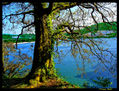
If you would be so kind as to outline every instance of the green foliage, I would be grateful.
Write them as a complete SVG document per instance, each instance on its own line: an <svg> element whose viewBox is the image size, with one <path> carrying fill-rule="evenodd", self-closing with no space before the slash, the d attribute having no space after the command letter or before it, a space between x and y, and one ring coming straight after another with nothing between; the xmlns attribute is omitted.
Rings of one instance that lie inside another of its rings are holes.
<svg viewBox="0 0 119 91"><path fill-rule="evenodd" d="M97 80L92 80L93 82L103 87L107 87L111 84L113 83L109 81L111 80L109 78L97 77Z"/></svg>
<svg viewBox="0 0 119 91"><path fill-rule="evenodd" d="M46 2L42 2L44 3L41 3L43 8L47 8L48 7L48 3Z"/></svg>
<svg viewBox="0 0 119 91"><path fill-rule="evenodd" d="M109 24L107 23L98 23L98 29L100 32L101 30L114 30L114 31L117 31L117 23L116 22L111 22L112 25ZM80 30L81 34L86 34L86 33L89 33L91 31L91 32L94 32L94 33L97 32L95 30L97 30L97 24L86 27ZM76 30L78 32L78 30ZM89 30L91 30L89 31Z"/></svg>
<svg viewBox="0 0 119 91"><path fill-rule="evenodd" d="M118 36L117 35L117 23L115 22L109 22L113 25L111 25L108 23L98 23L98 30L97 29L97 24L85 27L85 28L79 30L81 31L77 30L75 30L73 31L79 33L79 35L75 35L75 37L80 38L88 38L86 37L91 38L110 38ZM82 35L92 32L90 33L94 34L98 31L103 31L103 30L106 31L111 30L115 32L116 33L111 33L106 35L106 36L102 35L91 37L93 36L89 37L91 36L82 36ZM66 33L62 34L70 39L72 39L71 34Z"/></svg>
<svg viewBox="0 0 119 91"><path fill-rule="evenodd" d="M111 86L112 82L111 83L109 78L97 77L97 80L91 80L98 85L99 85L103 88L109 87L110 84ZM83 86L87 88L97 88L95 85L91 86L90 87L89 82L84 82Z"/></svg>
<svg viewBox="0 0 119 91"><path fill-rule="evenodd" d="M117 33L116 30L117 32L117 22L109 22L113 25L111 25L108 23L98 23L98 30L97 29L97 24L85 27L86 28L80 29L80 33L79 30L75 30L75 32L77 32L81 34L82 35L87 33L91 33L90 32L94 34L98 31L103 31L104 29L106 31L111 30L115 31L115 33L111 33L106 36L100 35L101 36L89 37L87 38L107 38L116 37ZM69 36L71 36L66 33L65 35Z"/></svg>
<svg viewBox="0 0 119 91"><path fill-rule="evenodd" d="M52 19L55 19L55 15L59 13L56 12L54 12L50 14L47 19L47 25L50 32L49 33L51 36L55 33L63 30L62 29L62 27L61 29L59 25L56 30L53 30L53 26ZM117 23L116 22L112 22L113 26L107 23L100 23L99 22L98 27L99 25L98 30L102 31L100 30L112 30L116 31L117 29ZM19 42L28 42L35 41L35 35L33 34L25 34L21 35L18 41ZM4 34L2 36L4 42L16 42L16 39L18 38L12 38L19 35ZM80 30L81 35L82 34L85 34L90 32L91 31L95 32L96 26L97 25L92 25L87 27L91 30L90 31L86 28ZM69 39L71 35L66 33L60 33L62 32L58 33L60 34L54 35L55 40L56 39L59 37L62 37L64 39L68 37ZM97 36L93 38L109 38L117 36L117 33L109 33L111 34L107 34L107 36ZM75 32L79 32L78 30L75 30Z"/></svg>
<svg viewBox="0 0 119 91"><path fill-rule="evenodd" d="M49 30L52 36L53 32L53 26L52 22L53 14L50 14L47 19L47 25Z"/></svg>
<svg viewBox="0 0 119 91"><path fill-rule="evenodd" d="M113 37L117 36L117 33L111 33L106 35L108 35L108 37Z"/></svg>

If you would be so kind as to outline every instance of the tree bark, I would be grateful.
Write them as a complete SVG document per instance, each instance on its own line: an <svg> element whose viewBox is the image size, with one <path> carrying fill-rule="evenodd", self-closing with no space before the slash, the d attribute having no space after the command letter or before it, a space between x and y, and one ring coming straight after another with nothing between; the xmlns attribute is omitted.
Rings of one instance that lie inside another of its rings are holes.
<svg viewBox="0 0 119 91"><path fill-rule="evenodd" d="M36 37L35 42L34 54L34 58L33 60L31 72L29 74L26 78L29 80L32 79L34 79L40 82L43 82L44 81L54 74L53 60L51 56L52 56L51 53L53 51L51 37L49 36L47 24L46 20L47 18L47 14L44 12L42 7L40 6L38 5L40 4L35 3L34 8L34 17L35 33Z"/></svg>

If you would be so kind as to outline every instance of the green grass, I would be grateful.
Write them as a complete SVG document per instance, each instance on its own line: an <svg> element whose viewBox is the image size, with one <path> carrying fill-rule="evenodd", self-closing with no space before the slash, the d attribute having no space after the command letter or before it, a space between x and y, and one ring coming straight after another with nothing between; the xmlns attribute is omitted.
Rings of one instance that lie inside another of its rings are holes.
<svg viewBox="0 0 119 91"><path fill-rule="evenodd" d="M18 40L18 42L28 42L35 41L35 35L33 34L23 34L23 36L22 34ZM17 38L13 38L13 37L17 37L18 35L4 34L2 36L3 41L6 42L16 42Z"/></svg>
<svg viewBox="0 0 119 91"><path fill-rule="evenodd" d="M75 30L75 32L77 32L82 35L90 32L95 33L98 31L106 31L111 30L116 31L115 33L106 34L108 35L106 36L97 36L92 38L109 38L116 37L117 35L117 26L117 22L109 22L113 25L111 25L108 23L98 23L98 30L97 28L97 24L96 24L89 26L86 27L80 30ZM65 37L66 36L70 38L70 34L65 33ZM89 37L91 38L93 37Z"/></svg>

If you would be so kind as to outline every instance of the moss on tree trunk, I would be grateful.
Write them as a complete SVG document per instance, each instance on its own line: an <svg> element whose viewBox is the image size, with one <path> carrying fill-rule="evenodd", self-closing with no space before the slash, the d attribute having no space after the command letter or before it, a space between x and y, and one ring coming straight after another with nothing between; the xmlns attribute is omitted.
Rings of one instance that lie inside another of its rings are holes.
<svg viewBox="0 0 119 91"><path fill-rule="evenodd" d="M32 66L31 72L29 74L26 78L30 80L30 79L34 79L38 81L38 82L42 82L54 75L54 63L52 57L52 50L53 52L51 37L49 34L49 33L46 20L47 18L47 14L43 13L40 6L36 6L38 5L35 3L36 5L34 5L34 12L35 32L36 37L35 42L34 56Z"/></svg>

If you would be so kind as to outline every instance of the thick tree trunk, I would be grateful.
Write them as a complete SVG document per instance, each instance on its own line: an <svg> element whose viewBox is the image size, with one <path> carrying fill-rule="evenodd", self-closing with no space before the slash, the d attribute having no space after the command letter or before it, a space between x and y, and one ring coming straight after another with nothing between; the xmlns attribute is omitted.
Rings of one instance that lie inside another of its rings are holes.
<svg viewBox="0 0 119 91"><path fill-rule="evenodd" d="M53 60L51 56L52 56L51 53L53 51L51 39L48 33L47 22L46 23L47 14L43 13L40 6L35 5L34 8L34 13L35 31L36 37L35 42L34 57L32 65L32 67L31 71L27 77L30 81L30 79L34 79L40 82L42 82L47 79L54 74Z"/></svg>

